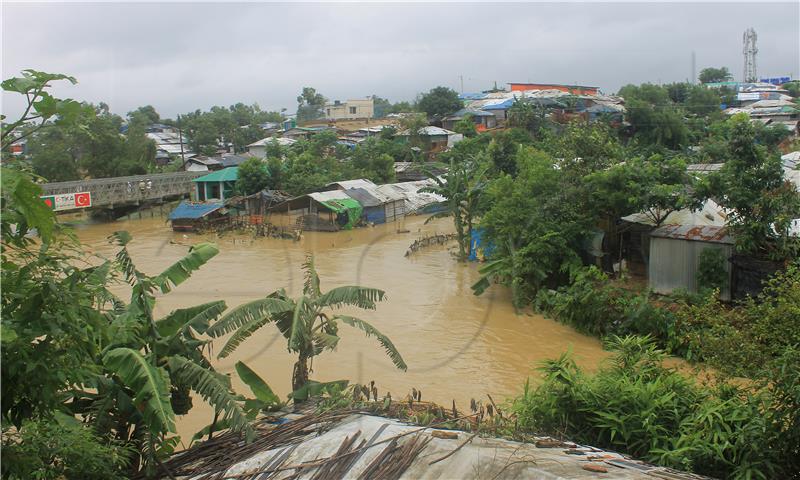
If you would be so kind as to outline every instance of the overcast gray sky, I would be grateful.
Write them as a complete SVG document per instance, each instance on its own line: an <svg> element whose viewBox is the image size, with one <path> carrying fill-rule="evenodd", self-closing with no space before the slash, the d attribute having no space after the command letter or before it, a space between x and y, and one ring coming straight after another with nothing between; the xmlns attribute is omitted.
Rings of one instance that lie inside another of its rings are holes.
<svg viewBox="0 0 800 480"><path fill-rule="evenodd" d="M637 4L630 3L420 4L344 4L98 3L2 4L2 77L7 78L26 68L71 74L80 84L56 89L58 95L94 102L106 101L114 112L124 114L137 106L151 104L165 117L214 105L257 102L265 109L296 108L296 97L303 86L312 86L330 99L356 98L374 94L394 100L412 100L419 93L441 84L460 90L460 75L466 91L477 91L512 81L597 85L610 94L626 83L683 81L691 77L691 52L696 51L697 70L707 66L727 66L739 81L742 75L742 32L751 25L758 33L758 75L800 75L800 1L787 3ZM19 114L20 100L4 94L3 112Z"/></svg>

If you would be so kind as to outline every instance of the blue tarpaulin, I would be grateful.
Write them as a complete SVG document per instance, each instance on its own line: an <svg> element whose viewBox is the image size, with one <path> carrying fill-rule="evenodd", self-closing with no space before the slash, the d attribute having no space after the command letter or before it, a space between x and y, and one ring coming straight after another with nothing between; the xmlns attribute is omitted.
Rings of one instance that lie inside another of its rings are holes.
<svg viewBox="0 0 800 480"><path fill-rule="evenodd" d="M214 202L204 203L198 203L183 201L169 214L169 220L184 219L198 219L203 217L208 214L225 207L223 203Z"/></svg>
<svg viewBox="0 0 800 480"><path fill-rule="evenodd" d="M485 230L479 227L472 229L471 234L470 243L469 260L474 261L481 261L489 259L494 249L494 245L485 237Z"/></svg>

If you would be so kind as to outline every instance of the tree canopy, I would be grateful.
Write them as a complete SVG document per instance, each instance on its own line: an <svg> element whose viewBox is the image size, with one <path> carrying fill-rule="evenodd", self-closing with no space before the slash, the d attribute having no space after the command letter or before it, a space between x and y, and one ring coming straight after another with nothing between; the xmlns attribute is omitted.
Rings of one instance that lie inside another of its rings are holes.
<svg viewBox="0 0 800 480"><path fill-rule="evenodd" d="M460 99L456 91L444 86L438 86L423 94L421 96L417 102L417 108L421 111L426 113L430 117L438 117L440 118L453 113L463 108L463 104Z"/></svg>
<svg viewBox="0 0 800 480"><path fill-rule="evenodd" d="M712 67L708 67L701 70L699 74L698 78L701 83L712 83L730 81L733 77L727 67L722 67L718 68Z"/></svg>

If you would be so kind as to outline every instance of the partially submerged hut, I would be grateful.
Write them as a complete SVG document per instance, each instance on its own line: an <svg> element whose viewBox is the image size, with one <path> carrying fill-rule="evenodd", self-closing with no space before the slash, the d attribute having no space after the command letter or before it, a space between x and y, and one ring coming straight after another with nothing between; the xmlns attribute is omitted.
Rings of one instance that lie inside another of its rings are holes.
<svg viewBox="0 0 800 480"><path fill-rule="evenodd" d="M226 220L225 209L225 204L222 202L197 202L183 201L170 213L169 218L173 231L180 232L189 232L200 231L208 228L221 221Z"/></svg>
<svg viewBox="0 0 800 480"><path fill-rule="evenodd" d="M361 217L363 209L361 205L341 190L333 190L324 192L315 192L293 198L268 209L268 211L285 214L291 217L296 217L295 223L298 228L309 231L337 231L343 229L350 229L358 223Z"/></svg>
<svg viewBox="0 0 800 480"><path fill-rule="evenodd" d="M732 269L730 260L733 254L733 240L724 227L693 225L665 225L650 232L650 250L648 274L649 286L657 293L668 294L681 289L691 292L697 292L699 286L697 280L701 254L704 250L711 249L719 250L724 261L723 266L727 276L725 283L720 292L720 299L731 300Z"/></svg>
<svg viewBox="0 0 800 480"><path fill-rule="evenodd" d="M379 224L397 221L405 217L405 196L392 189L374 186L372 187L363 186L365 187L352 188L345 190L345 193L362 205L364 212L363 216L366 221L373 224Z"/></svg>

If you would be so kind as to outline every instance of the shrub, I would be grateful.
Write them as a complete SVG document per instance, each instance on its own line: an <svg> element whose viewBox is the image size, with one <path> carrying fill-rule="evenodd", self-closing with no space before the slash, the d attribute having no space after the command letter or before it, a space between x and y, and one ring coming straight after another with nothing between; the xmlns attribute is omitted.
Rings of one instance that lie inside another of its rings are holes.
<svg viewBox="0 0 800 480"><path fill-rule="evenodd" d="M65 417L60 421L48 420L27 421L19 431L11 430L3 432L2 465L3 478L16 479L102 479L125 478L123 471L128 467L133 451L110 439L102 439L72 417Z"/></svg>
<svg viewBox="0 0 800 480"><path fill-rule="evenodd" d="M520 427L539 433L566 436L575 441L618 450L659 464L723 478L789 478L798 471L800 370L797 353L787 353L782 359L782 376L775 378L770 387L746 389L725 383L715 386L701 386L675 370L661 366L666 352L657 348L651 337L624 337L610 336L607 347L615 352L610 362L592 376L579 370L568 354L542 365L545 381L535 389L526 384L523 394L515 400L513 407Z"/></svg>

